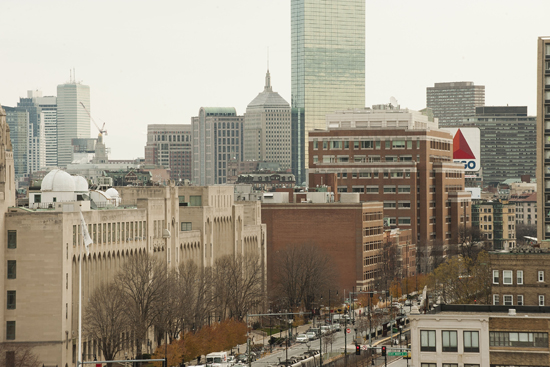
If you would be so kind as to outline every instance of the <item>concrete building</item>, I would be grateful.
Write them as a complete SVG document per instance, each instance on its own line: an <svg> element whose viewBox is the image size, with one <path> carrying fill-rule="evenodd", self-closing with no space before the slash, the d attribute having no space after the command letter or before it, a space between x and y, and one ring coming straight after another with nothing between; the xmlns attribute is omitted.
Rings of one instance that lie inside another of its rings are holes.
<svg viewBox="0 0 550 367"><path fill-rule="evenodd" d="M192 147L193 151L192 156L192 182L197 185L205 185L222 184L227 182L227 176L228 172L227 165L231 160L239 161L243 161L243 129L244 117L237 115L235 108L218 108L202 107L199 111L199 115L192 118L192 134L193 140Z"/></svg>
<svg viewBox="0 0 550 367"><path fill-rule="evenodd" d="M277 162L282 170L291 169L291 109L289 103L282 98L277 92L273 92L269 70L268 69L265 79L265 86L263 92L259 93L257 97L248 104L245 115L244 134L244 161L256 161Z"/></svg>
<svg viewBox="0 0 550 367"><path fill-rule="evenodd" d="M357 202L339 203L325 201L317 203L304 203L272 204L264 202L261 207L262 223L266 224L267 236L267 251L270 255L267 260L268 288L273 289L273 279L278 273L275 265L276 253L288 246L297 246L309 243L315 246L321 252L330 257L334 266L339 272L339 279L336 279L337 289L351 289L358 286L360 290L374 289L375 281L381 270L383 239L383 212L382 203L378 202L361 203Z"/></svg>
<svg viewBox="0 0 550 367"><path fill-rule="evenodd" d="M544 220L538 221L537 233L537 237L539 241L550 239L550 37L539 37L538 41L537 64L537 126L536 130L537 142L537 168L536 172L538 197L537 204L538 211L543 215Z"/></svg>
<svg viewBox="0 0 550 367"><path fill-rule="evenodd" d="M550 280L545 277L546 273L550 274L550 250L546 249L527 247L520 247L505 252L499 251L490 253L490 264L492 271L492 304L496 305L515 306L543 306L550 305L550 291L548 287Z"/></svg>
<svg viewBox="0 0 550 367"><path fill-rule="evenodd" d="M29 112L24 109L4 106L4 110L6 121L10 131L11 141L13 146L14 170L16 178L20 178L28 174L28 159L29 143L28 139L29 131Z"/></svg>
<svg viewBox="0 0 550 367"><path fill-rule="evenodd" d="M536 171L536 117L527 115L527 106L514 107L510 106L475 107L475 116L464 118L464 127L478 127L480 131L480 139L481 151L480 163L483 170L483 184L488 185L495 185L508 179L519 178L524 175L534 176Z"/></svg>
<svg viewBox="0 0 550 367"><path fill-rule="evenodd" d="M87 110L91 112L90 103L90 87L72 80L68 83L57 86L57 131L58 153L58 166L65 167L73 161L72 139L77 138L90 138L90 117L80 103L83 103Z"/></svg>
<svg viewBox="0 0 550 367"><path fill-rule="evenodd" d="M550 307L506 306L462 305L438 305L433 312L426 314L419 314L415 306L409 317L411 328L411 366L431 367L448 366L480 367L491 366L550 366L548 332L550 325Z"/></svg>
<svg viewBox="0 0 550 367"><path fill-rule="evenodd" d="M521 194L510 197L509 202L515 204L516 222L517 225L521 224L530 226L537 225L537 196L536 192L529 194Z"/></svg>
<svg viewBox="0 0 550 367"><path fill-rule="evenodd" d="M293 172L300 183L307 180L305 170L308 166L308 132L316 129L325 129L325 116L337 110L357 108L364 108L365 104L365 2L361 0L320 1L306 0L292 0L291 5L291 78L292 82L291 103L293 111Z"/></svg>
<svg viewBox="0 0 550 367"><path fill-rule="evenodd" d="M515 203L506 201L490 201L486 202L481 202L473 203L471 211L472 217L472 226L479 227L485 241L490 242L493 250L508 250L514 248L516 245L516 207Z"/></svg>
<svg viewBox="0 0 550 367"><path fill-rule="evenodd" d="M463 123L463 118L474 116L476 107L480 107L485 105L485 86L474 85L474 82L446 82L444 83L435 83L433 87L427 87L427 93L426 106L432 109L434 117L439 118L439 125L441 128L459 126Z"/></svg>
<svg viewBox="0 0 550 367"><path fill-rule="evenodd" d="M245 174L239 175L236 184L250 184L255 190L262 191L271 191L271 189L288 187L291 188L295 186L295 180L294 175L289 173L273 172L263 172L261 173L255 173Z"/></svg>
<svg viewBox="0 0 550 367"><path fill-rule="evenodd" d="M449 133L437 129L437 121L432 121L420 112L397 109L363 109L338 112L327 116L328 131L311 131L309 137L310 167L309 174L309 187L331 186L337 202L340 193L358 193L361 201L378 200L384 202L384 217L388 225L412 230L413 236L417 243L438 243L443 244L456 243L459 226L470 226L470 193L464 190L464 166L453 162L452 138Z"/></svg>
<svg viewBox="0 0 550 367"><path fill-rule="evenodd" d="M154 124L148 126L147 137L147 141L145 149L145 163L149 165L160 165L169 170L172 179L178 182L192 179L192 132L190 124Z"/></svg>

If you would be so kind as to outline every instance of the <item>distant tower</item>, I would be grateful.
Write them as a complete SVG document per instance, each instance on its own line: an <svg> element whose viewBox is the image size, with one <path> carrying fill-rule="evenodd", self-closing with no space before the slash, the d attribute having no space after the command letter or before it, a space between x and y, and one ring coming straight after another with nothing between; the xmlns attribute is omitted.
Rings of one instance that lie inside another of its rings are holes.
<svg viewBox="0 0 550 367"><path fill-rule="evenodd" d="M537 120L536 124L537 146L537 153L536 158L537 166L536 170L537 188L537 211L538 215L537 228L537 239L539 243L550 238L550 225L548 221L550 209L550 195L547 193L550 187L550 163L546 163L550 161L550 37L539 37L538 41L537 64Z"/></svg>
<svg viewBox="0 0 550 367"><path fill-rule="evenodd" d="M192 141L191 128L191 124L151 124L147 126L147 142L145 148L145 164L150 165L161 165L170 171L170 178L177 182L182 182L185 180L191 180Z"/></svg>
<svg viewBox="0 0 550 367"><path fill-rule="evenodd" d="M277 92L273 93L269 69L266 74L264 90L253 100L249 104L246 109L244 129L244 160L275 162L279 163L281 169L291 169L291 111L289 103L280 96Z"/></svg>
<svg viewBox="0 0 550 367"><path fill-rule="evenodd" d="M58 128L57 132L58 142L58 166L65 167L72 162L73 154L72 139L77 138L90 138L90 118L85 110L80 103L82 102L91 113L90 100L90 87L77 82L73 79L68 83L57 86L57 114Z"/></svg>
<svg viewBox="0 0 550 367"><path fill-rule="evenodd" d="M433 87L427 87L427 99L426 106L433 110L434 117L439 118L439 127L449 127L462 125L464 118L475 116L476 112L476 107L481 107L485 105L485 86L477 86L472 82L449 82L447 83L435 83Z"/></svg>

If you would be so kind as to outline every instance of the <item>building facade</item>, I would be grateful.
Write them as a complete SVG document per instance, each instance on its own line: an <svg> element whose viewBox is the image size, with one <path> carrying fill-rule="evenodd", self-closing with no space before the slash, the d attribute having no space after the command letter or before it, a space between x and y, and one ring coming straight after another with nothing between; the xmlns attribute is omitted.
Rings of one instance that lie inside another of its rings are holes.
<svg viewBox="0 0 550 367"><path fill-rule="evenodd" d="M291 169L291 110L290 106L277 92L273 92L271 84L270 75L269 71L267 71L264 90L247 106L245 117L244 129L244 161L261 161L274 162L278 163L281 169Z"/></svg>
<svg viewBox="0 0 550 367"><path fill-rule="evenodd" d="M485 185L490 184L495 185L511 178L519 178L524 175L535 176L536 168L536 118L527 115L527 107L499 106L476 107L475 116L464 119L464 127L478 127L480 131L481 156L480 163L483 170L483 181Z"/></svg>
<svg viewBox="0 0 550 367"><path fill-rule="evenodd" d="M354 192L359 194L361 201L383 201L385 218L388 225L412 230L414 240L424 244L437 242L441 244L455 243L459 226L470 226L470 193L464 190L464 166L453 163L452 136L447 132L437 129L437 122L432 121L420 112L405 110L373 110L367 109L335 113L327 117L328 131L310 131L309 140L310 163L309 178L309 187L331 186L338 200L338 193Z"/></svg>
<svg viewBox="0 0 550 367"><path fill-rule="evenodd" d="M11 141L13 146L14 168L15 176L18 178L22 177L28 174L27 167L29 147L28 137L29 135L29 112L24 109L4 106L4 111L7 125L9 126Z"/></svg>
<svg viewBox="0 0 550 367"><path fill-rule="evenodd" d="M154 124L148 125L147 140L145 151L145 164L152 165L160 165L169 170L171 179L179 182L192 179L192 173L191 169L192 165L192 125L188 124Z"/></svg>
<svg viewBox="0 0 550 367"><path fill-rule="evenodd" d="M489 256L492 272L492 304L496 305L515 306L545 306L550 305L550 290L547 288L550 281L545 275L550 275L550 251L547 249L525 247L513 249L505 252L491 252Z"/></svg>
<svg viewBox="0 0 550 367"><path fill-rule="evenodd" d="M193 140L192 147L193 151L192 156L192 182L197 185L205 185L222 184L227 182L228 169L227 164L232 160L243 161L243 133L244 117L237 115L235 108L218 108L202 107L199 111L199 115L192 118L192 136Z"/></svg>
<svg viewBox="0 0 550 367"><path fill-rule="evenodd" d="M303 135L297 136L303 143L304 155L296 154L292 158L304 160L295 163L297 171L293 172L299 182L306 180L304 168L308 166L308 155L307 150L308 132L317 129L325 129L325 116L337 110L355 108L363 108L365 104L365 2L361 0L343 0L339 1L321 0L291 0L291 77L292 83L291 106L296 109L296 122L303 125ZM298 127L292 131L298 135L302 130ZM300 147L295 145L298 149L295 153L301 153Z"/></svg>
<svg viewBox="0 0 550 367"><path fill-rule="evenodd" d="M528 226L537 226L537 192L534 193L520 194L515 196L511 196L509 202L515 204L516 222L517 226L521 224Z"/></svg>
<svg viewBox="0 0 550 367"><path fill-rule="evenodd" d="M538 221L537 234L538 241L550 239L550 37L539 37L538 41L537 62L537 126L536 130L537 142L537 168L536 172L538 197L537 204L538 211L543 215L544 220Z"/></svg>
<svg viewBox="0 0 550 367"><path fill-rule="evenodd" d="M463 118L474 116L477 108L485 105L485 86L474 85L474 82L446 82L444 83L435 83L433 87L427 87L427 93L426 106L432 109L434 116L439 119L439 125L441 128L459 126L463 123Z"/></svg>
<svg viewBox="0 0 550 367"><path fill-rule="evenodd" d="M488 202L477 202L472 205L472 226L479 228L485 241L491 243L491 248L495 250L508 250L516 246L516 203L505 201L490 201Z"/></svg>
<svg viewBox="0 0 550 367"><path fill-rule="evenodd" d="M57 133L58 155L58 166L65 167L73 161L73 152L72 139L77 138L90 138L90 117L81 104L82 102L88 111L91 111L90 102L90 87L75 81L57 86Z"/></svg>

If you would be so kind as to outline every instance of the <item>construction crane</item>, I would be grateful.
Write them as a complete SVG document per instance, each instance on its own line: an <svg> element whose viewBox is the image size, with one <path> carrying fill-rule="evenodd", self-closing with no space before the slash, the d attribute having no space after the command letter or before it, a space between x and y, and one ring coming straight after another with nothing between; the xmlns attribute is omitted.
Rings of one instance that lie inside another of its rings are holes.
<svg viewBox="0 0 550 367"><path fill-rule="evenodd" d="M107 135L107 130L103 129L105 128L105 124L104 122L102 128L100 128L93 118L90 113L82 102L80 102L80 103L90 118L91 120L99 131L99 134L100 136Z"/></svg>

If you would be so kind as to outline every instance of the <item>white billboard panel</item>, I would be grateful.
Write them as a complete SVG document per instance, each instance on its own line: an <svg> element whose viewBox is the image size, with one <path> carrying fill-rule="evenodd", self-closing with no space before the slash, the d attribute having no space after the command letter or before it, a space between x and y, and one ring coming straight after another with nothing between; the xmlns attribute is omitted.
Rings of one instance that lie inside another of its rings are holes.
<svg viewBox="0 0 550 367"><path fill-rule="evenodd" d="M448 131L453 137L453 160L457 163L463 163L466 171L479 171L480 167L480 129L476 127L465 127L463 128L445 128L441 130Z"/></svg>

